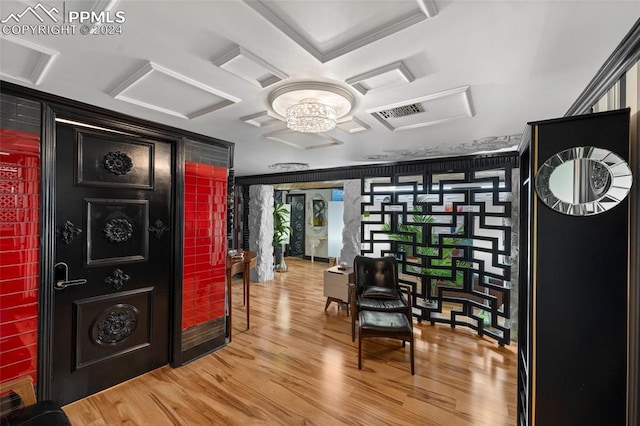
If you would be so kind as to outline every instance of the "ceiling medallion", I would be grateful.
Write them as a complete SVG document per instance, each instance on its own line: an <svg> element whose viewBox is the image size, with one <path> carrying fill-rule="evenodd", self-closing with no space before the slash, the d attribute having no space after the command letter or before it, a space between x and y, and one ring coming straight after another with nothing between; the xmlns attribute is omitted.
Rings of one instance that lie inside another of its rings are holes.
<svg viewBox="0 0 640 426"><path fill-rule="evenodd" d="M285 120L289 129L305 133L320 133L329 131L336 127L337 120L349 114L355 105L355 97L348 91L339 86L333 84L320 82L300 82L282 86L271 92L268 98L268 102L275 113Z"/></svg>
<svg viewBox="0 0 640 426"><path fill-rule="evenodd" d="M299 163L292 162L288 163L275 163L268 166L269 169L281 171L297 171L308 170L310 166L308 163Z"/></svg>

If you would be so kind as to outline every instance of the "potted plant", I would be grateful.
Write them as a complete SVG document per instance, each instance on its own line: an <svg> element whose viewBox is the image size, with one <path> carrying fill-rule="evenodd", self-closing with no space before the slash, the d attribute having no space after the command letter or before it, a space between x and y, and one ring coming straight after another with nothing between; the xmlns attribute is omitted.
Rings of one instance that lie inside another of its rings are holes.
<svg viewBox="0 0 640 426"><path fill-rule="evenodd" d="M284 260L284 246L289 236L291 229L289 225L289 219L290 213L283 202L275 203L273 217L274 231L272 245L274 248L275 270L279 272L286 272L288 268Z"/></svg>

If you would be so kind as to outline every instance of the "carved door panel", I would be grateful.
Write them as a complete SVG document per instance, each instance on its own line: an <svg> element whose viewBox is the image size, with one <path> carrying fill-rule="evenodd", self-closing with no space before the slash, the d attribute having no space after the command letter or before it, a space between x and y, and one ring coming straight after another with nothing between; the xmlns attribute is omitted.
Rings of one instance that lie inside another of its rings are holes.
<svg viewBox="0 0 640 426"><path fill-rule="evenodd" d="M56 133L56 222L54 302L52 398L63 405L76 400L166 364L169 352L169 291L172 273L171 191L171 146L167 143L58 123Z"/></svg>
<svg viewBox="0 0 640 426"><path fill-rule="evenodd" d="M290 251L289 255L292 256L303 257L305 249L305 195L301 194L302 195L289 195L288 198L291 205L291 215L290 217L292 230L291 234Z"/></svg>

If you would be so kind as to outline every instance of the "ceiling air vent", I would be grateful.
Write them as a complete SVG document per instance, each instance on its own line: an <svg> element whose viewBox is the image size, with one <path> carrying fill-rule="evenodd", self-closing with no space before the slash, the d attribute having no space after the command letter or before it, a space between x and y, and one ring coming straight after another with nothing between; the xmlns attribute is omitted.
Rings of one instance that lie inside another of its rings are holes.
<svg viewBox="0 0 640 426"><path fill-rule="evenodd" d="M397 118L411 115L420 113L425 111L424 107L419 102L414 104L406 105L376 112L381 116L386 119L393 118Z"/></svg>

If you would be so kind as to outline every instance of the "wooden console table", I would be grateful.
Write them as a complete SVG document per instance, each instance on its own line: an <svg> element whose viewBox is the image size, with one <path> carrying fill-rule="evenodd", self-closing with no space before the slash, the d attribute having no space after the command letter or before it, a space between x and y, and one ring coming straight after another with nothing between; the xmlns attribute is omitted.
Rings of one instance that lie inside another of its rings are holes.
<svg viewBox="0 0 640 426"><path fill-rule="evenodd" d="M244 251L244 258L234 258L227 255L226 266L226 273L228 301L229 335L228 333L230 343L232 339L232 276L239 273L243 273L243 292L246 304L247 330L249 329L250 319L250 270L257 265L257 256L255 252L248 251Z"/></svg>

